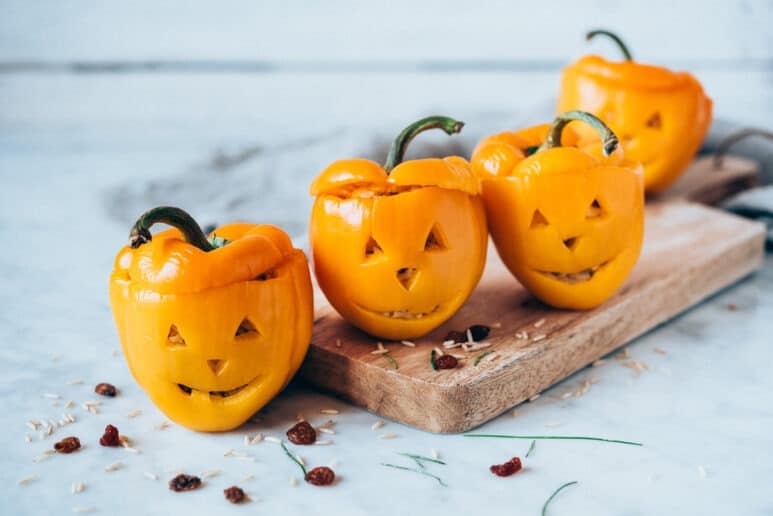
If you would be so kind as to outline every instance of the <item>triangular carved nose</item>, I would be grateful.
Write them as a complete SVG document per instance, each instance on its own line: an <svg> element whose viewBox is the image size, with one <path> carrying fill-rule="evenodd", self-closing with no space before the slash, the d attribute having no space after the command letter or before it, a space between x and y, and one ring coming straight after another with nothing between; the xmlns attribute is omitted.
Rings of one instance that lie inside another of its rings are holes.
<svg viewBox="0 0 773 516"><path fill-rule="evenodd" d="M402 268L397 271L396 275L398 280L405 290L411 290L418 276L418 270L415 268Z"/></svg>
<svg viewBox="0 0 773 516"><path fill-rule="evenodd" d="M223 369L226 364L226 360L218 359L211 359L206 361L213 374L217 376L221 373Z"/></svg>

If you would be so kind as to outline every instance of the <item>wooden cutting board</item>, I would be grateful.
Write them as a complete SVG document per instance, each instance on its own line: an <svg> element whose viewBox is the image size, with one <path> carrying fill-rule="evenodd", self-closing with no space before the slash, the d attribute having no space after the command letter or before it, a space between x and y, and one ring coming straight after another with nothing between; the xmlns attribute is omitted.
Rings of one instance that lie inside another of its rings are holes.
<svg viewBox="0 0 773 516"><path fill-rule="evenodd" d="M727 158L721 171L716 171L708 159L697 160L675 188L678 193L647 201L645 239L641 258L625 285L601 307L590 311L555 310L536 301L513 278L491 246L483 278L467 303L451 320L424 338L415 340L415 349L397 343L383 342L398 365L397 370L384 356L371 354L379 342L344 322L318 292L315 329L311 348L300 374L306 381L379 415L431 432L462 432L481 424L542 391L760 267L764 253L764 226L691 201L699 200L715 202L743 182L753 185L758 169L754 163L736 158ZM456 348L452 353L470 356L454 370L434 371L430 365L430 352L451 329L461 330L473 324L493 326L487 340L494 352L474 366L473 359L483 351L466 353Z"/></svg>

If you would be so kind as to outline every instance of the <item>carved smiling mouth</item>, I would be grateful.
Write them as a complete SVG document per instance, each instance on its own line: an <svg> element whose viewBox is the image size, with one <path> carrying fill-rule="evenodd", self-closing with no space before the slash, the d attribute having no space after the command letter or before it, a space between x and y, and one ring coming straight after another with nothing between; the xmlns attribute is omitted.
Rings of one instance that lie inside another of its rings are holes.
<svg viewBox="0 0 773 516"><path fill-rule="evenodd" d="M611 259L598 265L573 273L564 273L548 271L537 271L539 273L556 280L570 285L590 281L598 271L607 266L611 261Z"/></svg>
<svg viewBox="0 0 773 516"><path fill-rule="evenodd" d="M193 391L200 392L207 392L211 396L215 396L224 398L236 395L253 382L256 379L254 379L249 382L238 387L229 390L221 391L204 391L190 387L186 385L178 383L177 385L180 390L186 394L190 396Z"/></svg>
<svg viewBox="0 0 773 516"><path fill-rule="evenodd" d="M438 312L440 308L440 305L436 305L430 312L414 312L405 310L391 311L378 311L370 310L360 306L364 310L370 313L393 319L408 320L415 320L424 318L432 315Z"/></svg>

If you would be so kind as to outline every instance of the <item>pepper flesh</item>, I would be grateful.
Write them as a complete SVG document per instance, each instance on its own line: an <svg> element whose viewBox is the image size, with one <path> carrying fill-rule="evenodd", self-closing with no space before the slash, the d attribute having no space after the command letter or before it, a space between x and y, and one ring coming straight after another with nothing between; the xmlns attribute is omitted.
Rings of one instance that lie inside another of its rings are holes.
<svg viewBox="0 0 773 516"><path fill-rule="evenodd" d="M661 192L670 186L684 171L701 145L712 119L712 101L706 95L699 81L688 72L675 72L662 67L640 63L630 60L615 62L596 55L590 55L581 58L563 70L556 111L581 110L594 114L603 120L619 137L627 158L643 163L645 187L648 192ZM583 144L593 140L596 136L586 127L577 127Z"/></svg>
<svg viewBox="0 0 773 516"><path fill-rule="evenodd" d="M619 148L606 157L598 142L581 147L567 146L575 137L565 131L561 138L563 146L541 149L525 158L526 150L541 146L551 127L545 124L518 131L505 133L484 139L473 153L472 166L483 178L483 193L489 230L501 258L511 272L531 293L544 302L558 308L589 309L603 303L622 285L639 257L643 236L643 186L641 166L625 160Z"/></svg>
<svg viewBox="0 0 773 516"><path fill-rule="evenodd" d="M186 242L177 228L163 231L135 249L127 245L118 253L110 282L110 301L123 350L132 374L157 406L171 419L191 429L206 431L223 431L238 427L285 387L301 364L309 344L313 321L312 292L307 263L303 252L294 248L286 234L274 225L230 224L216 229L213 233L231 242L223 247L206 252Z"/></svg>

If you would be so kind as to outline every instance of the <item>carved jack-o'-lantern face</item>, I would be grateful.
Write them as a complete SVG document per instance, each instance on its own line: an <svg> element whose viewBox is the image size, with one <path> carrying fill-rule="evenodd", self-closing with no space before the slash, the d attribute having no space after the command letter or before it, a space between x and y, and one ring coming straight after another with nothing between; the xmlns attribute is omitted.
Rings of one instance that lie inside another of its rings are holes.
<svg viewBox="0 0 773 516"><path fill-rule="evenodd" d="M171 419L191 429L207 431L227 430L240 425L278 393L290 380L302 361L310 340L312 321L311 288L306 259L301 251L293 249L286 235L275 227L234 224L216 229L216 236L233 241L224 247L205 253L182 240L178 230L168 230L153 236L153 241L136 249L124 248L118 255L110 286L111 302L123 349L132 374L157 406Z"/></svg>
<svg viewBox="0 0 773 516"><path fill-rule="evenodd" d="M628 59L620 62L612 62L598 56L585 56L563 70L557 109L559 113L570 110L583 110L594 114L606 123L617 135L628 159L643 164L646 191L659 192L667 188L683 172L698 149L711 123L712 102L705 94L700 83L691 75L685 72L674 72L665 68L634 62L623 45ZM595 135L588 127L578 127L583 142L594 141Z"/></svg>
<svg viewBox="0 0 773 516"><path fill-rule="evenodd" d="M450 134L461 130L462 123L446 117L429 117L407 127L396 140L385 168L365 159L353 159L334 162L316 178L311 187L311 194L316 196L310 223L310 235L315 272L319 285L334 308L348 321L374 336L396 340L422 336L446 321L460 308L480 279L485 262L487 239L484 207L480 198L480 180L463 158L426 159L401 162L406 144L420 132L432 128L440 128Z"/></svg>
<svg viewBox="0 0 773 516"><path fill-rule="evenodd" d="M639 255L643 236L643 189L640 165L622 161L619 151L608 157L599 156L589 149L556 146L543 149L526 158L524 151L539 145L548 133L548 125L512 133L507 144L502 134L482 142L473 157L473 166L485 177L483 185L489 228L503 262L522 284L537 297L550 305L563 308L586 309L599 305L617 290L629 274ZM505 154L521 157L502 159Z"/></svg>

